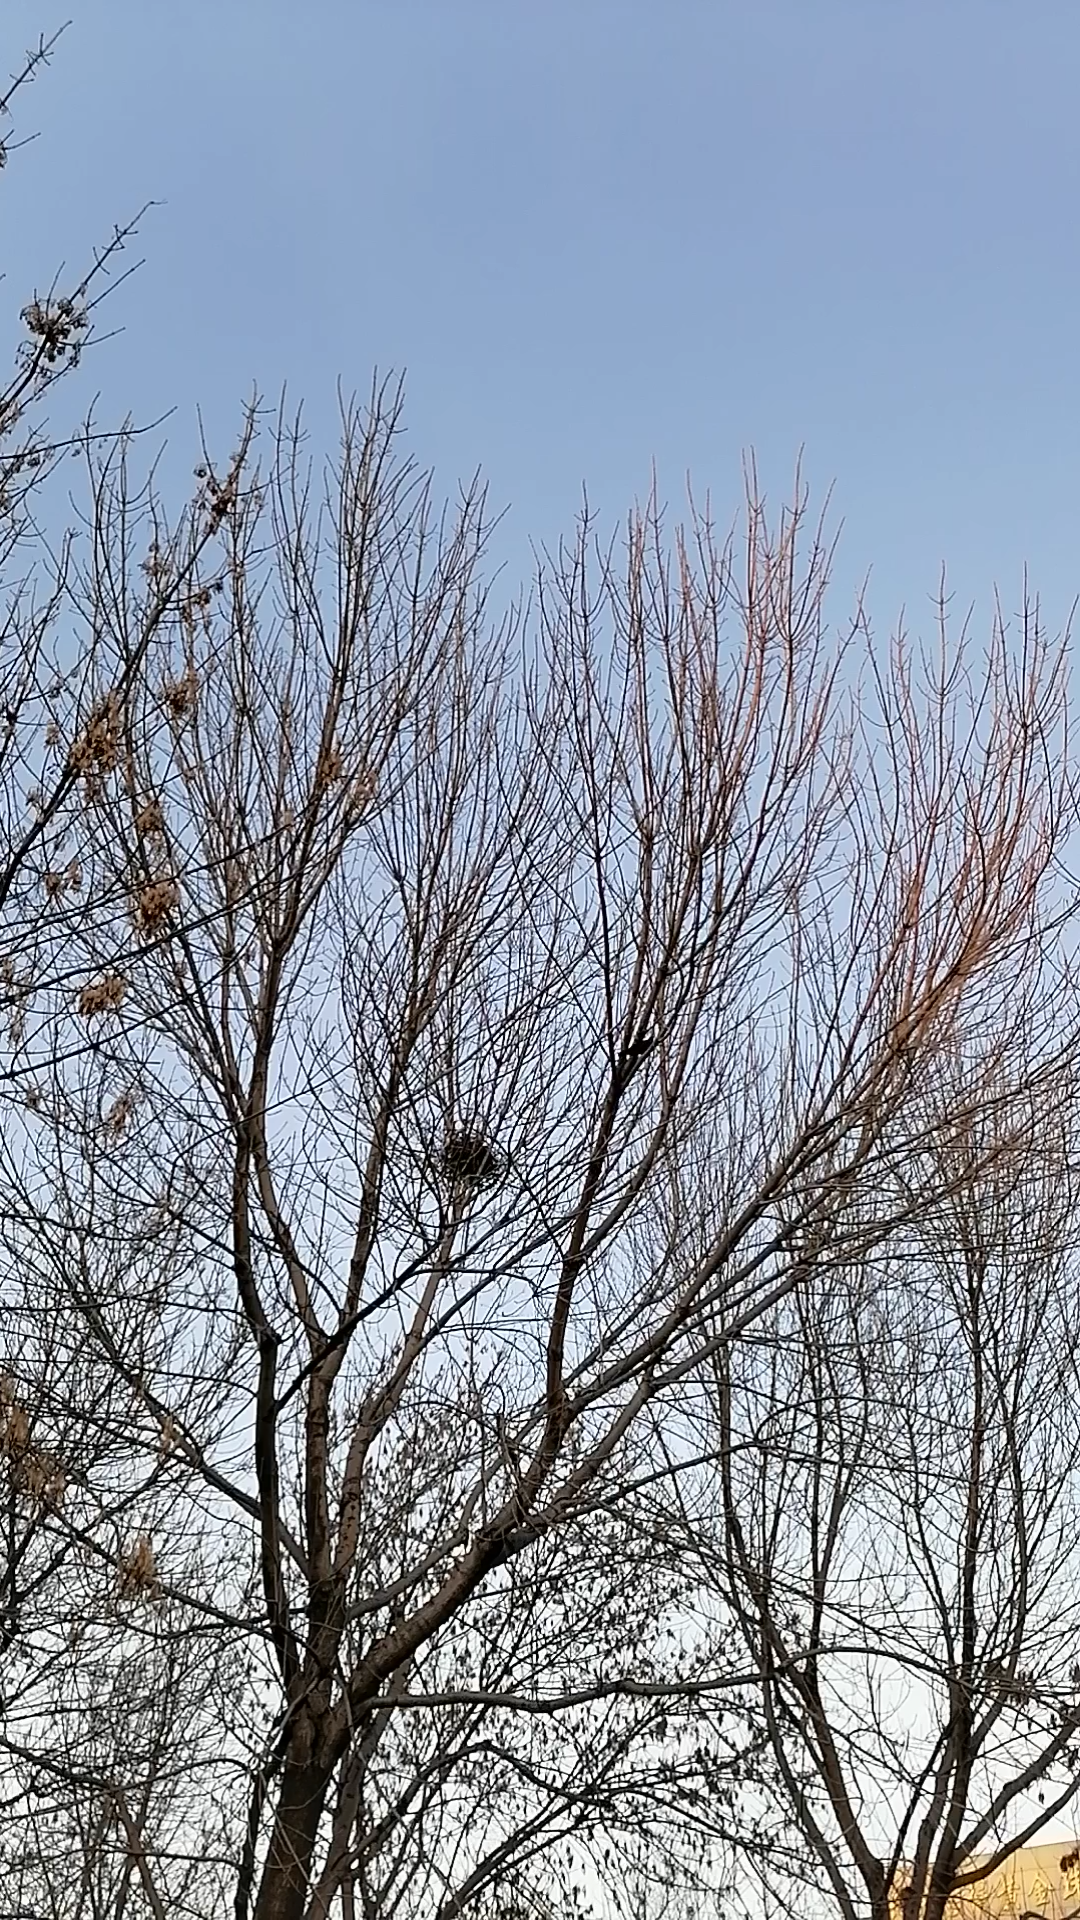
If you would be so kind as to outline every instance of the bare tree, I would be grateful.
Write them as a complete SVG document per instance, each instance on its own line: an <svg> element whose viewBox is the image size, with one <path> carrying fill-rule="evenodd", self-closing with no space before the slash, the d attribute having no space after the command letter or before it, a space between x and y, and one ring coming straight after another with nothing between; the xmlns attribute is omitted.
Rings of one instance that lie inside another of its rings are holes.
<svg viewBox="0 0 1080 1920"><path fill-rule="evenodd" d="M107 683L114 701L130 697L169 604L184 594L191 569L213 534L201 512L188 516L174 538L172 580L145 593L122 661L99 623L87 622L72 649L69 619L81 545L94 551L102 528L94 520L61 533L71 503L58 501L64 459L81 453L109 471L120 465L136 431L109 432L91 421L73 430L50 419L48 408L97 338L101 304L125 278L121 258L135 221L116 229L80 276L36 291L20 311L11 373L0 388L0 1011L5 1053L0 1087L4 1108L1 1155L19 1168L19 1183L5 1185L4 1246L11 1251L0 1285L0 1705L4 1755L0 1771L0 1848L7 1910L34 1912L41 1888L25 1838L36 1829L52 1847L50 1769L62 1761L54 1718L43 1746L40 1705L85 1690L97 1669L87 1660L72 1683L65 1633L77 1629L81 1512L90 1494L90 1477L114 1469L111 1516L123 1511L128 1451L119 1439L124 1415L111 1388L92 1406L84 1390L78 1332L65 1319L61 1299L38 1297L27 1272L27 1255L46 1217L19 1211L26 1118L37 1097L24 1069L35 1044L32 1003L35 991L66 992L65 918L73 910L87 925L99 909L83 888L81 835L86 786L101 758L102 725L93 688ZM24 142L10 127L15 103L49 59L57 37L40 40L0 95L0 166L6 166ZM76 1883L97 1870L89 1840L81 1867L68 1861ZM131 1740L136 1720L129 1698L121 1738ZM185 1698L199 1693L193 1674ZM91 1827L98 1816L81 1803Z"/></svg>
<svg viewBox="0 0 1080 1920"><path fill-rule="evenodd" d="M716 1355L709 1421L717 1464L656 1525L678 1538L687 1578L692 1561L721 1618L738 1622L775 1761L774 1795L805 1846L819 1904L789 1874L791 1912L832 1911L850 1920L932 1920L979 1911L982 1888L1020 1848L1067 1814L1080 1785L1080 1583L1077 1550L1080 1391L1075 1268L1077 1077L1069 1059L1041 1078L1030 1072L1037 997L1017 1001L1011 1045L993 1049L996 1098L988 1098L986 1035L962 1030L923 1101L923 1146L904 1132L870 1192L849 1191L843 1207L895 1223L854 1260L840 1219L806 1240L803 1284L772 1316ZM1059 948L1044 953L1061 1006L1069 990Z"/></svg>
<svg viewBox="0 0 1080 1920"><path fill-rule="evenodd" d="M36 1510L41 1538L65 1550L33 1586L43 1644L66 1636L63 1689L36 1665L8 1751L28 1823L49 1779L64 1865L85 1858L77 1899L51 1881L60 1847L34 1844L34 1873L65 1911L253 1912L257 1920L479 1911L509 1885L534 1898L537 1848L567 1836L579 1862L636 1807L687 1873L676 1828L696 1794L702 1845L723 1840L743 1749L734 1672L708 1671L681 1621L682 1571L636 1550L632 1500L646 1484L694 1483L703 1381L805 1319L818 1247L837 1271L860 1270L957 1190L952 1118L932 1098L962 1043L970 1130L1034 1093L1075 1044L1069 986L1046 980L1048 942L1060 936L1060 856L1075 817L1064 755L1065 656L1028 621L1018 647L999 634L982 668L948 643L935 678L898 643L882 667L862 630L830 640L821 611L830 555L799 498L773 527L752 492L742 541L717 544L706 515L669 541L654 501L631 520L625 551L595 550L590 526L541 568L533 610L497 617L485 585L486 508L478 487L445 509L401 447L398 390L345 411L341 454L324 494L309 470L298 423L278 418L265 464L201 462L198 501L177 532L114 454L94 463L94 538L65 583L69 618L94 640L78 710L46 721L71 807L24 858L46 904L6 1071L25 1106L2 1163L10 1284L36 1381L62 1342L73 1422L78 1487ZM733 1711L689 1742L667 1740L656 1701L716 1685ZM145 1681L128 1741L122 1684L68 1685L89 1643L118 1682L140 1645ZM534 1800L506 1822L505 1781Z"/></svg>

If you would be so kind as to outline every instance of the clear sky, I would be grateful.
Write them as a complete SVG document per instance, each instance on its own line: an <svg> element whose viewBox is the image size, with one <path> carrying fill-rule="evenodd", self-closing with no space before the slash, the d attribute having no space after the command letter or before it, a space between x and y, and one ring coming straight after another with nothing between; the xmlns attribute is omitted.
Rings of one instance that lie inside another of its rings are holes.
<svg viewBox="0 0 1080 1920"><path fill-rule="evenodd" d="M509 515L502 550L518 558L571 523L583 483L609 523L646 487L654 457L665 496L677 501L687 469L725 522L737 504L742 451L754 447L774 499L785 489L800 446L815 496L831 484L842 533L839 615L851 581L872 566L872 609L887 624L903 600L921 628L943 559L960 608L999 582L1007 608L1017 605L1025 562L1056 626L1080 587L1077 545L1080 270L1078 239L1080 4L1071 0L260 0L3 0L0 59L11 68L29 39L73 15L52 67L21 101L17 127L42 137L12 161L0 195L6 292L12 305L148 198L161 202L142 228L144 267L113 308L126 330L86 370L107 413L179 411L168 431L189 458L198 403L223 453L251 383L306 397L317 433L332 420L335 379L364 388L374 363L407 369L412 443L448 487L479 463Z"/></svg>

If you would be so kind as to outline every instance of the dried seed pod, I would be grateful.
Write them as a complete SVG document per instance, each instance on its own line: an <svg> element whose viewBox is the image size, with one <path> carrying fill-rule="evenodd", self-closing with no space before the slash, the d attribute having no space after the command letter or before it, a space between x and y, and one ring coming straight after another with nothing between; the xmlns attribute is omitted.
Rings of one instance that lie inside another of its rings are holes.
<svg viewBox="0 0 1080 1920"><path fill-rule="evenodd" d="M17 1460L25 1453L29 1445L30 1427L29 1418L25 1408L12 1398L5 1403L0 1419L0 1449L12 1460Z"/></svg>
<svg viewBox="0 0 1080 1920"><path fill-rule="evenodd" d="M160 803L157 799L150 799L144 803L135 816L135 825L138 832L147 836L164 836L165 824L163 812Z"/></svg>
<svg viewBox="0 0 1080 1920"><path fill-rule="evenodd" d="M179 902L179 890L174 879L160 879L145 886L138 895L134 910L134 919L138 931L145 936L150 936L159 931Z"/></svg>
<svg viewBox="0 0 1080 1920"><path fill-rule="evenodd" d="M77 1010L86 1018L91 1018L98 1014L119 1008L126 993L127 983L123 976L114 973L104 976L101 980L89 983L80 991Z"/></svg>
<svg viewBox="0 0 1080 1920"><path fill-rule="evenodd" d="M198 680L192 666L188 665L180 678L165 680L162 690L162 698L170 717L175 723L180 724L190 716L195 707L198 691Z"/></svg>
<svg viewBox="0 0 1080 1920"><path fill-rule="evenodd" d="M35 1450L26 1454L20 1461L12 1480L17 1490L27 1494L37 1507L55 1512L62 1504L67 1484L65 1472L55 1457L45 1451Z"/></svg>
<svg viewBox="0 0 1080 1920"><path fill-rule="evenodd" d="M105 777L115 769L119 760L121 733L119 704L115 693L110 693L92 711L86 726L73 742L68 755L69 767L84 779L87 796L92 799L99 794Z"/></svg>
<svg viewBox="0 0 1080 1920"><path fill-rule="evenodd" d="M119 1561L120 1576L118 1589L120 1597L132 1599L156 1597L160 1591L160 1583L157 1576L156 1563L151 1543L147 1534L140 1534Z"/></svg>
<svg viewBox="0 0 1080 1920"><path fill-rule="evenodd" d="M126 1088L121 1092L104 1113L102 1121L103 1129L108 1139L116 1140L122 1137L133 1114L137 1103L136 1091L132 1088Z"/></svg>

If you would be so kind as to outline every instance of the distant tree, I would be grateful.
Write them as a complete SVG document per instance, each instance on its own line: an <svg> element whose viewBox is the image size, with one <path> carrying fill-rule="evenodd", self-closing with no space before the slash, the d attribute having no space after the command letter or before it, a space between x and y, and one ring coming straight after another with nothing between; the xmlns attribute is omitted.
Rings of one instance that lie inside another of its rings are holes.
<svg viewBox="0 0 1080 1920"><path fill-rule="evenodd" d="M963 1920L1004 1907L981 1904L988 1877L1000 1882L1014 1852L1072 1816L1080 1781L1080 1328L1077 1321L1078 1087L1070 1026L1071 933L1047 928L1048 939L1016 949L1027 983L1006 1011L1010 972L1006 966L919 1100L913 1100L870 1188L854 1184L805 1244L801 1287L741 1339L717 1349L700 1447L715 1463L656 1525L689 1584L696 1574L718 1620L737 1622L752 1683L744 1698L748 1713L762 1713L773 1758L773 1801L797 1836L822 1900L812 1907L797 1875L772 1875L790 1913L827 1912L852 1920ZM852 1261L853 1218L893 1224Z"/></svg>

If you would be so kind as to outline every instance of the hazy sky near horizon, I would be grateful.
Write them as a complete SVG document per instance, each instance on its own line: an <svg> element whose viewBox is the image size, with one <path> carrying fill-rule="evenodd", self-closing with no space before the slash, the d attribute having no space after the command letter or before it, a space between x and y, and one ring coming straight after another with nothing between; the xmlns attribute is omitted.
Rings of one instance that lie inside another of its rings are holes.
<svg viewBox="0 0 1080 1920"><path fill-rule="evenodd" d="M871 569L870 607L883 627L905 602L911 627L929 632L939 567L946 562L957 609L986 618L995 581L1008 612L1019 604L1025 564L1055 627L1080 589L1076 526L1080 473L1080 260L1077 241L1080 17L1070 0L475 0L56 0L4 0L0 60L13 69L25 44L73 16L49 70L19 99L14 132L40 136L10 159L0 194L7 316L64 261L75 268L118 221L153 199L135 254L146 262L111 307L123 331L86 362L82 394L100 390L100 417L174 415L165 431L188 468L196 454L196 408L223 453L250 388L306 398L316 447L332 430L336 385L366 388L374 365L406 369L411 445L447 488L480 464L507 515L499 546L514 568L572 524L584 484L607 527L647 488L654 459L663 496L677 508L688 472L725 524L739 506L742 455L753 448L772 501L786 492L800 450L815 501L833 487L833 523L843 522L834 613L843 619L854 582Z"/></svg>

